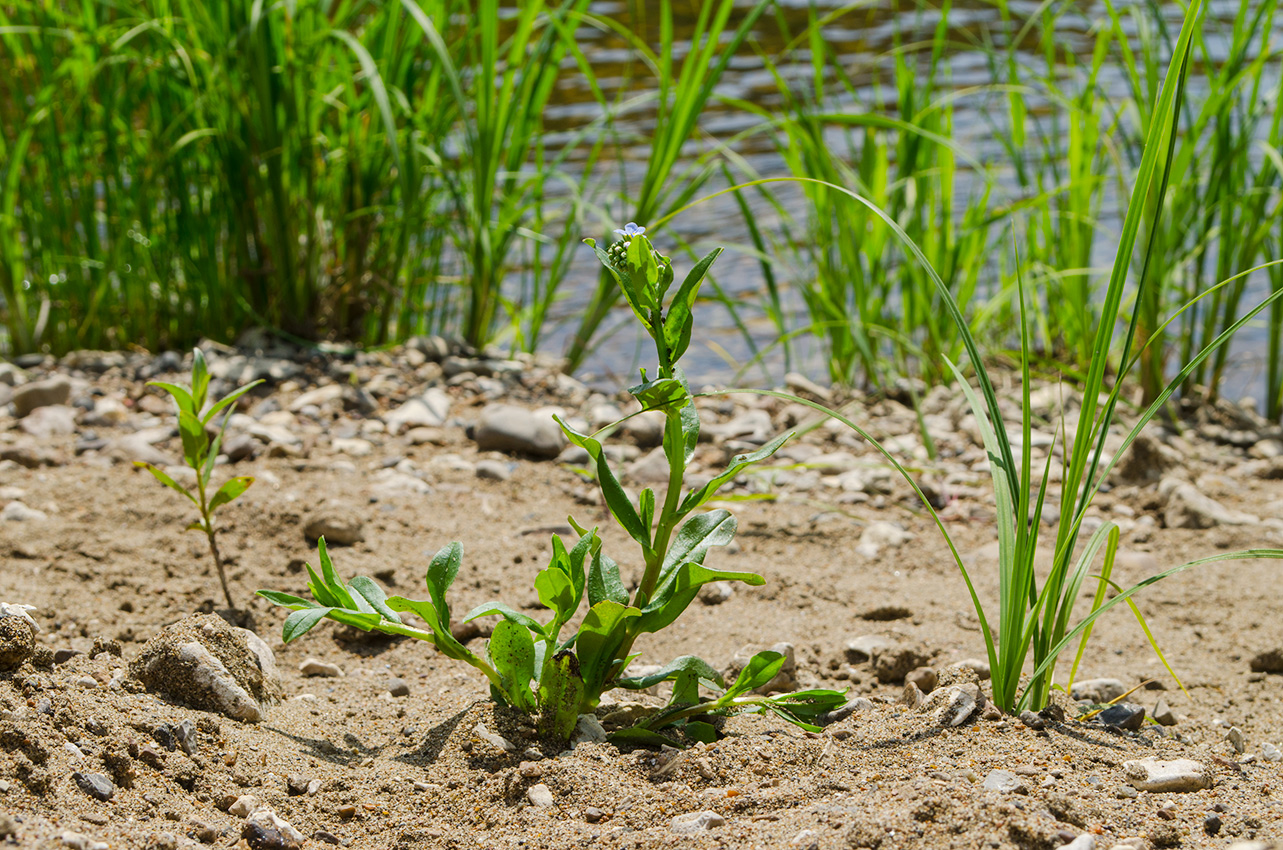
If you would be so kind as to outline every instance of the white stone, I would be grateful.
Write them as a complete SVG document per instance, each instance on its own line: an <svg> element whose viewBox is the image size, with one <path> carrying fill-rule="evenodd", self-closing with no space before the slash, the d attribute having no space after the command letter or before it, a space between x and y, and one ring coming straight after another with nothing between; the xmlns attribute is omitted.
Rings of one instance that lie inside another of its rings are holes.
<svg viewBox="0 0 1283 850"><path fill-rule="evenodd" d="M1206 766L1197 761L1189 759L1180 759L1164 761L1151 756L1143 759L1126 761L1123 765L1124 775L1127 781L1137 790L1157 793L1170 792L1190 792L1211 787L1211 775Z"/></svg>
<svg viewBox="0 0 1283 850"><path fill-rule="evenodd" d="M43 521L48 519L47 514L42 511L32 508L18 501L12 501L0 511L0 520L14 522Z"/></svg>
<svg viewBox="0 0 1283 850"><path fill-rule="evenodd" d="M690 813L674 817L671 823L671 831L681 834L697 833L723 826L726 822L724 817L715 812L707 810L700 812Z"/></svg>
<svg viewBox="0 0 1283 850"><path fill-rule="evenodd" d="M537 808L551 808L555 803L553 794L547 785L541 783L531 786L527 791L527 798L532 805Z"/></svg>

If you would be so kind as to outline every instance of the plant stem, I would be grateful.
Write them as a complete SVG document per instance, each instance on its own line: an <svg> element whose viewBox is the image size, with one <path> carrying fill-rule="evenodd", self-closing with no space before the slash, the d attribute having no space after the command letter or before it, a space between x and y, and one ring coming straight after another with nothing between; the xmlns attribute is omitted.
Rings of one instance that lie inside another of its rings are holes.
<svg viewBox="0 0 1283 850"><path fill-rule="evenodd" d="M226 577L224 565L216 541L215 534L210 516L205 515L205 529L211 553L214 559L220 581L228 607L234 612L237 610L231 596L229 587Z"/></svg>

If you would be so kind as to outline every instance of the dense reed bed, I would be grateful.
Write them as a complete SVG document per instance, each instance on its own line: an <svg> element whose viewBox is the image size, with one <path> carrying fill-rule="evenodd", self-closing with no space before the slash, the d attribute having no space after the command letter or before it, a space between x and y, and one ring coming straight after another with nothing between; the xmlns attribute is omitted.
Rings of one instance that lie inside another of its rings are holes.
<svg viewBox="0 0 1283 850"><path fill-rule="evenodd" d="M906 377L949 382L964 343L936 285L879 216L826 183L866 197L904 230L939 274L986 357L1002 359L1019 349L1021 279L1034 366L1084 379L1093 368L1123 199L1130 196L1181 18L1157 2L1076 7L1044 2L1032 15L997 0L981 16L942 2L789 9L770 2L630 3L623 12L582 1L340 0L292 3L125 0L108 5L11 0L0 7L0 312L3 353L95 347L178 347L263 325L295 338L376 346L428 331L521 350L545 348L558 315L569 365L579 367L601 339L620 300L609 279L578 271L579 239L636 219L663 245L684 247L689 204L729 184L742 219L724 226L758 262L762 287L712 281L710 295L729 307L761 361L794 363L794 342L809 337L817 376L841 385L887 387ZM1133 263L1123 298L1137 298L1138 382L1149 402L1184 364L1283 282L1279 265L1225 281L1283 254L1283 118L1276 0L1241 0L1193 29L1188 82L1165 180L1142 219L1145 267ZM1283 417L1283 309L1277 300L1248 327L1264 368L1263 413ZM1231 361L1225 346L1186 376L1183 394L1217 394ZM747 62L771 80L767 94L748 98L724 81ZM891 24L890 46L850 53L851 36ZM734 132L709 133L708 115L736 117ZM547 115L585 91L570 121ZM1122 348L1111 351L1110 373L1121 371Z"/></svg>

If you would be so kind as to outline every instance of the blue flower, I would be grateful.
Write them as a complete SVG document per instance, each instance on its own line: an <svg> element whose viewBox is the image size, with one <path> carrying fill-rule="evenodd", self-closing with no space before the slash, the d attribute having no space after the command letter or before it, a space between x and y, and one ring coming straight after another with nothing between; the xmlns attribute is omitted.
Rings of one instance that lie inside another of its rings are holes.
<svg viewBox="0 0 1283 850"><path fill-rule="evenodd" d="M647 229L643 226L639 226L634 222L628 222L623 229L615 229L614 233L620 236L627 238L643 235Z"/></svg>

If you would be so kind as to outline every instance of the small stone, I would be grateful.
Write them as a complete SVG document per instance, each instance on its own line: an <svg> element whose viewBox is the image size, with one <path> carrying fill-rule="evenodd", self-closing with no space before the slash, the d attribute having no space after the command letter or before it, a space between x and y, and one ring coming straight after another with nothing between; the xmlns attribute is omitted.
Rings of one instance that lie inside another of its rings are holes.
<svg viewBox="0 0 1283 850"><path fill-rule="evenodd" d="M490 732L484 724L479 723L473 728L473 733L478 737L499 749L507 753L511 753L516 752L516 746L510 741L496 734Z"/></svg>
<svg viewBox="0 0 1283 850"><path fill-rule="evenodd" d="M550 808L555 804L553 794L545 784L537 784L530 787L527 791L527 798L533 807L545 809Z"/></svg>
<svg viewBox="0 0 1283 850"><path fill-rule="evenodd" d="M219 830L204 821L194 818L189 818L187 823L188 827L188 835L194 838L204 844L214 844L220 836Z"/></svg>
<svg viewBox="0 0 1283 850"><path fill-rule="evenodd" d="M324 535L327 545L351 546L364 539L364 521L349 509L335 507L327 509L310 519L304 529L304 536L312 543Z"/></svg>
<svg viewBox="0 0 1283 850"><path fill-rule="evenodd" d="M989 772L983 782L984 789L1006 794L1028 794L1028 788L1016 774L1006 770L997 769Z"/></svg>
<svg viewBox="0 0 1283 850"><path fill-rule="evenodd" d="M1277 763L1283 760L1283 753L1278 746L1272 743L1267 743L1262 746L1261 756L1265 762Z"/></svg>
<svg viewBox="0 0 1283 850"><path fill-rule="evenodd" d="M1060 850L1095 850L1096 846L1096 839L1091 833L1084 833L1079 835L1067 843L1061 846Z"/></svg>
<svg viewBox="0 0 1283 850"><path fill-rule="evenodd" d="M912 682L906 682L900 699L900 703L910 709L916 709L920 707L924 700L924 695L918 686Z"/></svg>
<svg viewBox="0 0 1283 850"><path fill-rule="evenodd" d="M1075 682L1071 687L1071 697L1076 700L1086 700L1098 705L1110 703L1122 697L1128 689L1124 683L1116 679L1102 678Z"/></svg>
<svg viewBox="0 0 1283 850"><path fill-rule="evenodd" d="M46 439L71 435L76 431L76 409L65 405L50 405L38 409L19 421L19 428L26 433L38 439Z"/></svg>
<svg viewBox="0 0 1283 850"><path fill-rule="evenodd" d="M297 774L293 774L287 777L287 794L290 796L301 796L306 794L309 786L312 781L309 777Z"/></svg>
<svg viewBox="0 0 1283 850"><path fill-rule="evenodd" d="M1045 729L1047 723L1039 714L1031 710L1026 709L1019 712L1019 719L1025 726L1036 731Z"/></svg>
<svg viewBox="0 0 1283 850"><path fill-rule="evenodd" d="M906 674L905 679L906 684L913 684L917 686L923 694L929 694L936 686L938 679L936 671L930 667L923 666L915 669Z"/></svg>
<svg viewBox="0 0 1283 850"><path fill-rule="evenodd" d="M1155 793L1170 792L1178 793L1195 791L1211 787L1211 772L1202 763L1189 759L1178 759L1164 762L1152 756L1142 759L1123 762L1124 775L1132 787L1139 791L1147 791Z"/></svg>
<svg viewBox="0 0 1283 850"><path fill-rule="evenodd" d="M20 611L25 616L0 616L0 673L15 670L23 664L35 651L36 643L35 637L36 631L32 626L33 621L29 622L30 618L22 609L29 606L21 606Z"/></svg>
<svg viewBox="0 0 1283 850"><path fill-rule="evenodd" d="M475 464L475 473L477 478L485 480L504 481L510 480L512 474L508 463L491 459L482 459Z"/></svg>
<svg viewBox="0 0 1283 850"><path fill-rule="evenodd" d="M299 670L304 676L313 677L342 677L346 674L338 665L324 662L310 656L299 665Z"/></svg>
<svg viewBox="0 0 1283 850"><path fill-rule="evenodd" d="M322 830L317 830L312 834L311 838L316 841L327 844L334 845L340 845L342 842L339 837L329 832Z"/></svg>
<svg viewBox="0 0 1283 850"><path fill-rule="evenodd" d="M51 405L65 405L69 402L72 387L69 379L63 376L57 376L46 380L31 382L20 386L14 389L11 399L17 418L25 417L38 408Z"/></svg>
<svg viewBox="0 0 1283 850"><path fill-rule="evenodd" d="M409 685L404 679L396 678L391 678L387 684L387 689L393 697L407 697L410 693L410 689Z"/></svg>
<svg viewBox="0 0 1283 850"><path fill-rule="evenodd" d="M1159 724L1163 726L1176 726L1177 720L1175 715L1164 699L1160 697L1157 702L1151 716Z"/></svg>
<svg viewBox="0 0 1283 850"><path fill-rule="evenodd" d="M90 796L104 802L109 801L115 793L115 785L105 775L97 773L83 773L77 772L73 774L73 778L80 789Z"/></svg>
<svg viewBox="0 0 1283 850"><path fill-rule="evenodd" d="M241 836L253 850L301 850L305 838L300 832L270 809L265 807L261 807L250 814L242 828Z"/></svg>
<svg viewBox="0 0 1283 850"><path fill-rule="evenodd" d="M592 824L598 823L604 818L605 814L599 809L590 806L584 809L583 815L586 822Z"/></svg>
<svg viewBox="0 0 1283 850"><path fill-rule="evenodd" d="M1253 525L1259 523L1259 517L1230 509L1199 491L1193 484L1173 478L1168 478L1159 483L1159 495L1166 501L1163 517L1165 525L1169 528L1207 529L1221 525Z"/></svg>
<svg viewBox="0 0 1283 850"><path fill-rule="evenodd" d="M1097 718L1104 725L1130 731L1138 731L1144 723L1146 713L1144 707L1130 703L1116 703L1101 711Z"/></svg>
<svg viewBox="0 0 1283 850"><path fill-rule="evenodd" d="M63 831L59 837L62 845L73 850L107 850L108 846L105 842L96 841L82 834L70 831Z"/></svg>
<svg viewBox="0 0 1283 850"><path fill-rule="evenodd" d="M874 705L869 699L862 697L856 697L839 707L818 717L819 725L825 726L840 722L860 711L871 709Z"/></svg>
<svg viewBox="0 0 1283 850"><path fill-rule="evenodd" d="M1250 661L1250 668L1252 672L1269 673L1283 673L1283 648L1276 648L1257 653Z"/></svg>
<svg viewBox="0 0 1283 850"><path fill-rule="evenodd" d="M729 600L734 592L734 587L730 582L722 581L716 581L703 585L698 592L698 599L704 604L710 606L719 605Z"/></svg>
<svg viewBox="0 0 1283 850"><path fill-rule="evenodd" d="M936 689L927 699L918 711L932 714L936 725L943 727L956 727L967 721L971 716L984 707L985 699L978 686L974 684L948 686Z"/></svg>
<svg viewBox="0 0 1283 850"><path fill-rule="evenodd" d="M481 451L491 450L529 455L545 458L555 458L567 443L560 428L549 413L534 412L512 404L491 404L483 409L473 431L473 438Z"/></svg>
<svg viewBox="0 0 1283 850"><path fill-rule="evenodd" d="M856 552L869 559L876 559L885 548L899 548L914 538L913 534L905 530L897 524L885 521L876 521L868 525L864 530L856 547Z"/></svg>
<svg viewBox="0 0 1283 850"><path fill-rule="evenodd" d="M581 714L578 718L570 739L571 749L580 744L589 743L605 743L607 739L607 734L602 724L594 714Z"/></svg>
<svg viewBox="0 0 1283 850"><path fill-rule="evenodd" d="M1222 820L1218 815L1212 814L1205 817L1203 821L1203 829L1206 834L1210 836L1214 836L1218 834L1222 826Z"/></svg>
<svg viewBox="0 0 1283 850"><path fill-rule="evenodd" d="M44 512L30 507L19 501L12 501L0 511L0 521L11 522L41 522L48 519L48 515Z"/></svg>
<svg viewBox="0 0 1283 850"><path fill-rule="evenodd" d="M252 795L241 795L234 800L227 808L227 812L235 816L244 818L248 816L259 807L259 802L258 798Z"/></svg>
<svg viewBox="0 0 1283 850"><path fill-rule="evenodd" d="M716 812L706 811L684 814L673 818L670 827L672 832L680 834L688 834L701 832L725 825L725 818Z"/></svg>
<svg viewBox="0 0 1283 850"><path fill-rule="evenodd" d="M1246 740L1241 730L1237 727L1231 727L1226 736L1226 740L1230 743L1236 753L1243 754L1246 750Z"/></svg>
<svg viewBox="0 0 1283 850"><path fill-rule="evenodd" d="M892 645L880 649L874 654L872 659L873 673L883 684L901 682L911 671L928 663L931 658L924 652L912 646Z"/></svg>

